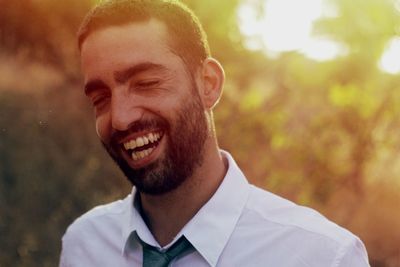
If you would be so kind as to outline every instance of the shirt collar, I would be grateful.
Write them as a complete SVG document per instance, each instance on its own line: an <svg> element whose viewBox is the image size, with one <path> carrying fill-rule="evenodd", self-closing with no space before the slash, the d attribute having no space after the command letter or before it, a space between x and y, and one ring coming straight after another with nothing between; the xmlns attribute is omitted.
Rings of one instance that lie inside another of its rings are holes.
<svg viewBox="0 0 400 267"><path fill-rule="evenodd" d="M249 188L247 180L232 157L228 152L220 150L222 155L228 162L228 170L221 184L215 193L211 198L185 226L177 236L178 239L183 234L208 263L212 266L216 266L217 262L232 233L246 203L249 193ZM124 242L123 247L125 252L130 237L136 232L139 237L145 242L156 247L157 243L144 222L137 209L132 206L136 190L133 188L131 196L128 202L130 206L125 214L122 237Z"/></svg>
<svg viewBox="0 0 400 267"><path fill-rule="evenodd" d="M187 224L181 231L197 250L207 261L211 266L215 266L235 227L247 201L249 190L248 182L232 157L228 152L221 151L222 156L228 160L228 170L220 186L212 197Z"/></svg>
<svg viewBox="0 0 400 267"><path fill-rule="evenodd" d="M122 219L122 242L123 240L122 248L123 248L122 252L123 254L127 252L128 247L133 248L139 246L139 241L138 243L137 236L146 243L155 247L159 245L151 233L139 212L138 205L138 201L135 187L133 187L132 191L127 200L127 206L125 210L124 216Z"/></svg>

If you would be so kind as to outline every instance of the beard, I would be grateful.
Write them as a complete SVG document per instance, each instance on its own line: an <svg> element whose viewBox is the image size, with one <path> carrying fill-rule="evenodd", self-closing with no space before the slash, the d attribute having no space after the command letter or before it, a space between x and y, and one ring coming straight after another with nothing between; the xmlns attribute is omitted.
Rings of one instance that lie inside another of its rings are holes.
<svg viewBox="0 0 400 267"><path fill-rule="evenodd" d="M204 145L208 135L209 130L206 115L196 88L195 86L187 99L177 111L175 120L170 122L160 117L138 121L130 128L129 132L141 130L158 128L163 129L164 133L163 138L167 138L164 155L152 163L142 168L136 169L132 168L125 160L122 156L114 152L119 150L113 149L113 145L102 144L130 182L134 185L139 192L151 195L162 195L175 189L192 176L195 169L203 164L203 153Z"/></svg>

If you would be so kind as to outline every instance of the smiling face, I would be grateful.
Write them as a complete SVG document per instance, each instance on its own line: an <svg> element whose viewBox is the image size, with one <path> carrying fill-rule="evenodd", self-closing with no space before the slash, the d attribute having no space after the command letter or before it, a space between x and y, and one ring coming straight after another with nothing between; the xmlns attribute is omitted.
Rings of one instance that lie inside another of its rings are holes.
<svg viewBox="0 0 400 267"><path fill-rule="evenodd" d="M83 42L81 52L82 68L85 80L85 92L93 104L95 111L97 132L104 146L128 178L141 192L151 194L161 194L171 191L192 175L194 169L202 164L203 148L209 132L206 116L196 85L195 78L191 75L180 57L173 53L168 38L168 31L164 24L153 19L146 22L128 24L123 26L110 26L91 33Z"/></svg>

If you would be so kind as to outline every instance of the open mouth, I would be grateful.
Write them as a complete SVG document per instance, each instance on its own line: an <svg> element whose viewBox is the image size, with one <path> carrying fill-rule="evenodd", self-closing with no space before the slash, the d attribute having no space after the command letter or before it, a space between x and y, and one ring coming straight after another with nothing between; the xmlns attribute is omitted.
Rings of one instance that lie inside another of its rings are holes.
<svg viewBox="0 0 400 267"><path fill-rule="evenodd" d="M163 136L163 132L161 131L156 131L148 133L123 143L124 148L128 152L131 157L133 161L138 161L143 159L147 157L152 154L152 152L156 149L160 142Z"/></svg>

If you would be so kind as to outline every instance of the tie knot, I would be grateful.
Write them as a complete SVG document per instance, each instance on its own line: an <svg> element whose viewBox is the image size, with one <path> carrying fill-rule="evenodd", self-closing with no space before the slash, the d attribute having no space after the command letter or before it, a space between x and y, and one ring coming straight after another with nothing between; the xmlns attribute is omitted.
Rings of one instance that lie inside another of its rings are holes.
<svg viewBox="0 0 400 267"><path fill-rule="evenodd" d="M170 248L163 252L160 251L156 248L147 244L138 238L142 245L143 249L143 267L167 267L172 260L177 257L184 254L184 253L189 251L193 247L187 239L183 235L179 240L174 243Z"/></svg>

